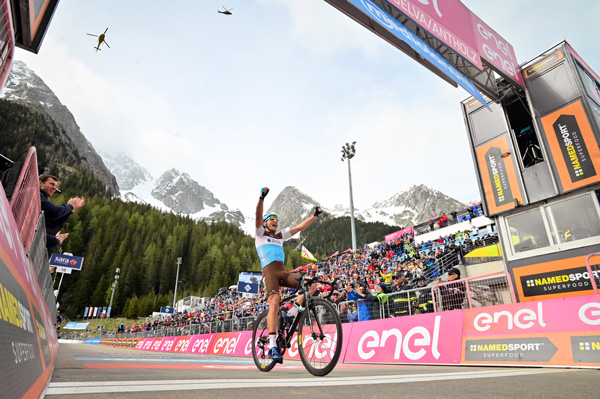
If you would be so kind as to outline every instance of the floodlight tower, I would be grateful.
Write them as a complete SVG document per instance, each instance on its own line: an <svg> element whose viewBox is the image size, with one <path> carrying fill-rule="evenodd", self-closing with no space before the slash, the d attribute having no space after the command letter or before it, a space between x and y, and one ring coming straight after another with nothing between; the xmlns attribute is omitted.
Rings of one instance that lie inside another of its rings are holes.
<svg viewBox="0 0 600 399"><path fill-rule="evenodd" d="M353 199L352 188L351 169L350 160L354 157L356 152L355 147L356 141L353 141L352 144L346 143L342 148L342 156L341 160L342 162L347 158L349 181L350 204L351 216L351 221L352 243L352 248L354 252L357 250L356 239L355 223L354 212Z"/></svg>
<svg viewBox="0 0 600 399"><path fill-rule="evenodd" d="M112 292L110 301L108 309L112 309L112 305L117 283L119 279L120 268L116 268L115 273L115 277L111 287L112 288ZM111 310L107 311L107 318L111 317L110 316L110 311Z"/></svg>

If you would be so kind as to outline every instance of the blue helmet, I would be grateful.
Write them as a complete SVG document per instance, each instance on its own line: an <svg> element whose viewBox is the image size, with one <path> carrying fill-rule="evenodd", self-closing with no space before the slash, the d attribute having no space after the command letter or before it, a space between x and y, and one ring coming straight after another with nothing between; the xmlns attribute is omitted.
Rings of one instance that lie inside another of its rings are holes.
<svg viewBox="0 0 600 399"><path fill-rule="evenodd" d="M266 214L263 218L263 222L266 222L269 217L274 216L278 219L278 215L274 213L268 213L270 214Z"/></svg>

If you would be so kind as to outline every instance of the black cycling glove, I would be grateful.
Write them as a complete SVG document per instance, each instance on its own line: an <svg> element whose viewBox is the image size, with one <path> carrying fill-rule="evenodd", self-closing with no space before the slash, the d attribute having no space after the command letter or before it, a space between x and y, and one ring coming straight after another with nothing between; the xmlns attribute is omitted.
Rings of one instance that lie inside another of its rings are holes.
<svg viewBox="0 0 600 399"><path fill-rule="evenodd" d="M269 191L269 189L265 187L261 188L261 194L260 198L264 200L264 199L267 195Z"/></svg>
<svg viewBox="0 0 600 399"><path fill-rule="evenodd" d="M315 207L315 209L314 216L317 217L322 213L322 210L319 209L319 207Z"/></svg>

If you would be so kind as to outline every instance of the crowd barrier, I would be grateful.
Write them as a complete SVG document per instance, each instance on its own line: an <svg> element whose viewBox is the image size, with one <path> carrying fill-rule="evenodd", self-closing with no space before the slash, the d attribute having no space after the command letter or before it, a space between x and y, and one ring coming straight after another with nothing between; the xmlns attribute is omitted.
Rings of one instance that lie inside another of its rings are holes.
<svg viewBox="0 0 600 399"><path fill-rule="evenodd" d="M55 327L56 314L55 303L48 263L45 230L40 213L39 190L35 149L31 148L20 172L16 186L9 203L4 189L0 184L0 385L2 389L2 397L14 399L23 398L39 398L50 379L58 352L58 344Z"/></svg>
<svg viewBox="0 0 600 399"><path fill-rule="evenodd" d="M419 314L412 316L343 324L343 348L340 362L347 363L436 364L452 365L529 366L537 367L541 366L591 368L600 368L600 295L592 295L533 302L508 304L435 313ZM252 357L252 331L152 338L103 338L98 344L106 346L163 352ZM299 359L297 339L283 356L288 359Z"/></svg>

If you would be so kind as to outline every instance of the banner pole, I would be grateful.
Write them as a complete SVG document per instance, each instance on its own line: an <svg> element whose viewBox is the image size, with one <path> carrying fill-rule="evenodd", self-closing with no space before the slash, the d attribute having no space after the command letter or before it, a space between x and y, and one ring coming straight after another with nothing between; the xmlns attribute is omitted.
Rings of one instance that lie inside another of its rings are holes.
<svg viewBox="0 0 600 399"><path fill-rule="evenodd" d="M60 289L64 275L66 273L62 272L61 275L61 277L57 291L57 295L58 297L58 293L60 292Z"/></svg>

